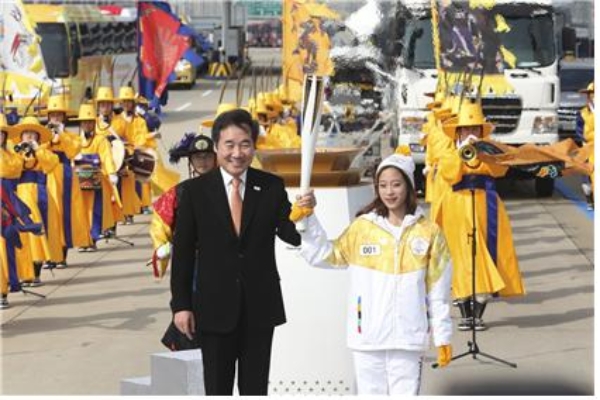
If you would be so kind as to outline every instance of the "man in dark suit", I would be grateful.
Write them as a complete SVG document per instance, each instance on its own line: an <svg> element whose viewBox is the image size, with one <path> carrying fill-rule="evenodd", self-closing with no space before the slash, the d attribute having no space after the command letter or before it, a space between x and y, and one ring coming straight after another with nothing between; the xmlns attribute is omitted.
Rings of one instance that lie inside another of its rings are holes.
<svg viewBox="0 0 600 400"><path fill-rule="evenodd" d="M275 236L294 246L300 245L301 239L289 217L291 207L281 178L249 167L254 156L258 125L245 110L238 109L221 114L216 120L211 131L220 168L182 184L182 194L178 206L175 230L171 282L173 320L178 329L189 337L198 334L202 347L206 395L232 395L236 361L238 364L238 387L240 395L267 395L273 328L286 322L282 296L275 259ZM191 284L194 278L196 290Z"/></svg>

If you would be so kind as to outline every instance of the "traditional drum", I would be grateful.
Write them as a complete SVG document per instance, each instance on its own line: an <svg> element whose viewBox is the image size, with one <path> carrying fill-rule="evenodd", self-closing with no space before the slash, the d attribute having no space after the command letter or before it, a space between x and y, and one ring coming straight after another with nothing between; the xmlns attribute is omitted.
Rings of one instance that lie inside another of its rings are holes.
<svg viewBox="0 0 600 400"><path fill-rule="evenodd" d="M102 175L99 156L95 154L82 155L82 158L74 160L74 169L79 179L79 183L81 190L100 190L102 186Z"/></svg>
<svg viewBox="0 0 600 400"><path fill-rule="evenodd" d="M155 168L157 160L157 155L154 150L147 148L136 148L132 156L128 161L130 171L134 173L135 179L140 182L148 182Z"/></svg>
<svg viewBox="0 0 600 400"><path fill-rule="evenodd" d="M110 141L111 145L111 150L115 167L117 171L117 175L122 176L126 176L128 172L127 167L125 161L126 155L126 151L124 142L121 139L115 138Z"/></svg>

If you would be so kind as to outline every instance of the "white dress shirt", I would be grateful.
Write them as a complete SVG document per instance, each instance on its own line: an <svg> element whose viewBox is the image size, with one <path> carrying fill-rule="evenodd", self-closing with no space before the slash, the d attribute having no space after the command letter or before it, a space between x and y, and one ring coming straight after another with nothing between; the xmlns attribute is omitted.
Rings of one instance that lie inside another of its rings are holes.
<svg viewBox="0 0 600 400"><path fill-rule="evenodd" d="M231 208L231 191L233 188L232 184L233 176L227 172L224 168L220 167L227 195L228 203ZM241 183L239 187L241 197L243 202L247 175L247 170L242 173L240 177Z"/></svg>

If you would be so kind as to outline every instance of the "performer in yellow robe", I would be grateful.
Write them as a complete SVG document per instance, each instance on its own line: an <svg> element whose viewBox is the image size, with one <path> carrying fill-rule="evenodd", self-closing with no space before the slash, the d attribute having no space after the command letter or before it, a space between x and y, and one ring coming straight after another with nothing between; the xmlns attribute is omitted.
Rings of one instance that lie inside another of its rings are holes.
<svg viewBox="0 0 600 400"><path fill-rule="evenodd" d="M112 87L99 87L97 91L95 99L98 115L95 130L97 134L105 136L111 145L111 152L114 146L112 145L113 141L120 140L124 143L128 143L126 122L121 118L117 118L113 111L113 108L115 100ZM125 221L125 216L124 207L130 212L133 208L133 204L119 204L113 201L112 206L112 210L115 223ZM115 226L110 227L111 234L115 234L116 230ZM115 165L117 172L121 169L122 165ZM129 201L131 196L126 196ZM119 186L120 178L117 184Z"/></svg>
<svg viewBox="0 0 600 400"><path fill-rule="evenodd" d="M256 112L259 123L264 131L259 135L256 146L259 149L296 148L300 148L301 144L301 139L297 131L297 127L294 121L288 119L284 122L280 122L278 118L281 111L283 111L283 106L276 102L271 95L259 93L256 103Z"/></svg>
<svg viewBox="0 0 600 400"><path fill-rule="evenodd" d="M579 137L580 141L586 144L591 144L592 147L591 154L588 160L592 167L594 166L594 142L595 122L594 113L595 109L594 100L594 83L592 82L584 89L580 90L581 93L585 93L587 96L587 105L581 109L577 119L576 134ZM584 183L582 184L582 188L587 200L589 210L594 210L594 173L592 173L588 179L586 176Z"/></svg>
<svg viewBox="0 0 600 400"><path fill-rule="evenodd" d="M435 118L434 110L438 110L441 106L441 102L433 102L427 104L427 108L431 111L426 116L426 120L421 129L424 136L421 142L425 147L425 166L422 173L425 175L425 202L431 203L433 196L433 185L432 174L428 173L433 169L433 157L434 153L433 144L435 139L432 133L436 123Z"/></svg>
<svg viewBox="0 0 600 400"><path fill-rule="evenodd" d="M179 182L179 174L165 168L160 157L160 153L157 150L157 143L156 139L161 137L159 129L161 122L157 115L148 109L148 101L142 96L136 96L136 113L146 121L147 133L136 131L134 142L135 148L142 147L154 150L157 158L154 171L149 182L144 182L136 181L136 191L141 202L141 210L143 214L152 214L150 207L152 203L152 190L159 194L167 190L175 185Z"/></svg>
<svg viewBox="0 0 600 400"><path fill-rule="evenodd" d="M120 87L119 94L119 100L123 110L120 114L114 117L115 120L123 120L125 128L125 133L122 138L126 144L125 146L127 157L132 157L135 149L135 137L143 134L147 134L147 129L145 121L135 112L135 92L131 86ZM119 183L119 189L123 206L123 212L125 219L125 224L133 224L133 216L141 212L141 202L136 190L136 181L134 173L126 166L121 167Z"/></svg>
<svg viewBox="0 0 600 400"><path fill-rule="evenodd" d="M150 178L150 182L141 183L142 194L141 198L143 207L151 198L151 194L160 195L176 185L179 181L180 177L178 172L169 169L165 166L159 151L157 139L161 138L157 127L152 130L147 127L147 129L141 129L141 122L138 126L140 129L135 130L133 139L135 147L147 148L152 150L156 157L154 170ZM143 213L151 213L148 210ZM151 187L152 193L149 192Z"/></svg>
<svg viewBox="0 0 600 400"><path fill-rule="evenodd" d="M46 144L52 139L52 133L40 123L37 118L32 116L27 116L22 119L9 134L9 140L19 143L15 150L22 159L24 164L22 173L17 188L17 195L30 209L33 223L42 223L44 235L29 234L29 244L34 267L34 280L23 282L23 286L38 286L42 284L40 276L42 266L45 262L50 260L50 251L47 234L49 228L48 211L57 205L49 204L54 199L48 195L47 177L59 163L59 157L48 150Z"/></svg>
<svg viewBox="0 0 600 400"><path fill-rule="evenodd" d="M446 109L441 109L432 111L433 118L433 122L427 143L427 148L426 161L428 165L427 180L428 187L426 193L431 192L430 205L430 219L437 222L441 226L441 219L437 217L441 211L444 197L451 188L447 181L440 177L439 170L439 158L446 152L451 150L454 146L451 139L443 133L442 127L444 122L449 122L447 121L455 115Z"/></svg>
<svg viewBox="0 0 600 400"><path fill-rule="evenodd" d="M445 195L441 216L443 220L442 225L452 257L454 267L452 285L453 296L457 300L463 318L458 326L459 330L470 330L473 323L477 330L487 329L482 318L489 297L497 295L504 297L524 295L525 291L513 242L510 222L503 203L496 191L494 178L504 176L507 170L505 166L486 164L476 158L466 162L459 154L461 147L490 134L494 126L485 122L480 104L467 100L462 105L456 123L444 125L444 131L456 144L455 148L442 154L439 160L439 173L452 187L452 191ZM470 305L472 292L472 267L475 262L476 282L476 300L472 310ZM476 258L472 261L471 235L474 222L476 227ZM473 209L475 217L473 222Z"/></svg>
<svg viewBox="0 0 600 400"><path fill-rule="evenodd" d="M86 217L87 213L83 205L83 198L80 187L79 179L72 166L72 161L81 151L81 138L78 134L66 131L65 126L67 115L66 97L62 95L50 96L48 103L48 127L53 133L53 137L47 147L59 157L60 163L48 177L48 190L56 206L49 209L49 226L48 235L50 248L51 260L49 267L67 268L67 257L68 249L76 247L87 247L91 246L90 228Z"/></svg>
<svg viewBox="0 0 600 400"><path fill-rule="evenodd" d="M1 293L0 304L0 309L9 308L8 292L17 292L21 290L21 280L30 281L34 279L33 262L31 258L29 243L29 236L21 227L23 223L31 223L29 216L30 212L16 194L17 185L23 169L23 159L7 149L14 144L8 142L8 137L13 128L8 125L5 115L0 113L0 175L2 199L2 226L0 232L0 289Z"/></svg>
<svg viewBox="0 0 600 400"><path fill-rule="evenodd" d="M82 138L82 146L81 153L75 159L76 166L85 164L99 168L101 172L101 188L97 190L82 190L84 206L88 213L87 217L93 244L88 247L80 248L80 251L96 251L96 241L100 239L103 233L115 225L112 202L118 203L117 199L118 193L116 186L118 181L117 172L114 163L110 144L106 136L95 132L96 118L96 112L93 104L81 104L78 117L73 121L79 121Z"/></svg>

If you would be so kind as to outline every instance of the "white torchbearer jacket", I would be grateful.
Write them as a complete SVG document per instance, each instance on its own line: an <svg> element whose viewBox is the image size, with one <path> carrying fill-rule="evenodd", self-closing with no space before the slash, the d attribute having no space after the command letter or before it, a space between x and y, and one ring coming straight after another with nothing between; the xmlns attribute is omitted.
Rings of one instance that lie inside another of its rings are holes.
<svg viewBox="0 0 600 400"><path fill-rule="evenodd" d="M329 241L324 230L314 214L307 218L306 230L302 234L301 256L312 266L324 268L348 268L350 275L350 285L347 307L347 343L349 348L356 350L379 350L398 349L416 351L426 351L429 347L431 334L435 347L451 343L452 325L450 314L450 290L452 270L450 254L440 227L425 218L419 207L414 215L406 215L401 227L400 240L396 238L383 217L373 212L361 216L354 220L338 239Z"/></svg>

